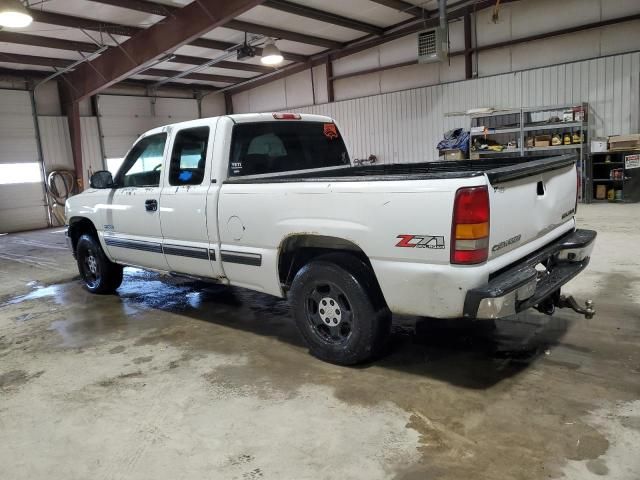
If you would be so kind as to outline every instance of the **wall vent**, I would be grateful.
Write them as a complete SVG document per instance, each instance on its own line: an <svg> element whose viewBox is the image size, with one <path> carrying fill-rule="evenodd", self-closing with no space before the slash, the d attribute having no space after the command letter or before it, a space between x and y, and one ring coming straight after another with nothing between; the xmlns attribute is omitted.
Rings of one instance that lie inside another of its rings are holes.
<svg viewBox="0 0 640 480"><path fill-rule="evenodd" d="M418 33L418 63L424 63L439 62L445 60L447 56L445 32L440 27L428 30Z"/></svg>

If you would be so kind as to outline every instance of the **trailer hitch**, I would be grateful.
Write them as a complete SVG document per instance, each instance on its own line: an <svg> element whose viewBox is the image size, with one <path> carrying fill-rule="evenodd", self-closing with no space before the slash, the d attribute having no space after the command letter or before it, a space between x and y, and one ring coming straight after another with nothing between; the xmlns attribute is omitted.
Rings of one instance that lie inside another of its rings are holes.
<svg viewBox="0 0 640 480"><path fill-rule="evenodd" d="M587 319L592 319L596 313L593 302L592 300L586 300L584 306L580 306L573 296L569 295L561 295L559 291L558 291L534 307L539 311L547 315L551 315L555 312L555 308L569 308L582 315Z"/></svg>
<svg viewBox="0 0 640 480"><path fill-rule="evenodd" d="M587 319L592 319L596 312L594 308L593 301L589 299L585 301L585 306L583 307L580 306L573 296L569 295L568 296L560 295L557 305L558 308L570 308L576 312L582 315Z"/></svg>

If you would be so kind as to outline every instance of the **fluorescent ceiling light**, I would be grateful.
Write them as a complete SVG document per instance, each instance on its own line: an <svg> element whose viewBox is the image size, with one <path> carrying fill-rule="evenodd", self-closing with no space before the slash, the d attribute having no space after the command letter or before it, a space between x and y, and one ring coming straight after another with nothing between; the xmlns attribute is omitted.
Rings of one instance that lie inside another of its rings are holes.
<svg viewBox="0 0 640 480"><path fill-rule="evenodd" d="M269 39L265 44L262 51L261 61L263 64L273 66L282 63L283 57L280 51L275 44L273 40Z"/></svg>
<svg viewBox="0 0 640 480"><path fill-rule="evenodd" d="M28 26L32 23L33 19L27 10L19 0L0 0L0 26L8 28L24 28Z"/></svg>

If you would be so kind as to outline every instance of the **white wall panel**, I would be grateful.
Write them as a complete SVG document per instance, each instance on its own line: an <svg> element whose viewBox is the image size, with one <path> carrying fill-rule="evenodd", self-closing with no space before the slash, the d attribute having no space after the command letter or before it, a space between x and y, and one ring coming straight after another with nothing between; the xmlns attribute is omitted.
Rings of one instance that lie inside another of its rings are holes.
<svg viewBox="0 0 640 480"><path fill-rule="evenodd" d="M327 80L326 75L326 65L320 65L313 68L313 82L314 80L313 88L315 95L315 104L324 103L328 102Z"/></svg>
<svg viewBox="0 0 640 480"><path fill-rule="evenodd" d="M67 117L58 116L40 116L38 119L42 152L45 168L47 173L57 169L63 169L74 170L74 165Z"/></svg>
<svg viewBox="0 0 640 480"><path fill-rule="evenodd" d="M601 35L601 55L605 56L609 55L618 54L627 51L630 43L640 46L640 20L610 26L600 29Z"/></svg>
<svg viewBox="0 0 640 480"><path fill-rule="evenodd" d="M98 95L98 104L105 154L106 158L118 158L124 156L131 146L140 135L153 128L160 126L198 118L198 110L197 101L193 99L182 99L108 95Z"/></svg>
<svg viewBox="0 0 640 480"><path fill-rule="evenodd" d="M341 79L334 81L334 95L336 100L341 100L372 95L380 93L380 78L379 74L374 73L372 74L362 75L352 78Z"/></svg>
<svg viewBox="0 0 640 480"><path fill-rule="evenodd" d="M284 79L285 84L286 106L288 108L297 107L312 104L314 103L312 91L310 87L311 83L311 70L305 70L294 75L289 76Z"/></svg>
<svg viewBox="0 0 640 480"><path fill-rule="evenodd" d="M39 86L34 92L37 111L38 115L62 115L58 85L57 81L50 81Z"/></svg>
<svg viewBox="0 0 640 480"><path fill-rule="evenodd" d="M218 116L225 115L226 111L225 103L225 99L223 94L210 94L202 97L201 109L201 113L203 118L213 117Z"/></svg>
<svg viewBox="0 0 640 480"><path fill-rule="evenodd" d="M100 135L97 117L81 117L81 144L83 163L84 168L83 175L83 185L89 185L89 178L92 173L104 169L104 164L100 140Z"/></svg>
<svg viewBox="0 0 640 480"><path fill-rule="evenodd" d="M280 110L286 107L285 80L277 80L249 91L249 111L259 112Z"/></svg>

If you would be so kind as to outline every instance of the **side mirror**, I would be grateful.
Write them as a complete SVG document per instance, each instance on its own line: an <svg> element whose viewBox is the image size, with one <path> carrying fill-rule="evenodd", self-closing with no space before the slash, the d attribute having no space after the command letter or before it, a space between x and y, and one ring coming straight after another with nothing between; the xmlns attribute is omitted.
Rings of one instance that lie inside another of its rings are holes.
<svg viewBox="0 0 640 480"><path fill-rule="evenodd" d="M115 186L111 172L104 170L95 172L91 177L90 182L90 188L102 189L113 188Z"/></svg>

